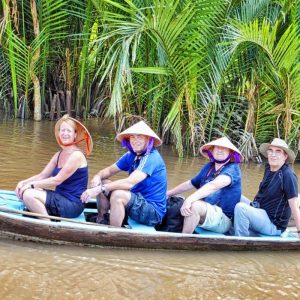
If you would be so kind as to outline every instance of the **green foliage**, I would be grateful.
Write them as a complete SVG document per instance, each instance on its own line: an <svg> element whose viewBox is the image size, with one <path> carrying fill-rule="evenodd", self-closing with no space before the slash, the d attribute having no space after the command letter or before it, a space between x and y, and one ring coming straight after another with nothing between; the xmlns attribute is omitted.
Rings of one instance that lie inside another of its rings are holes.
<svg viewBox="0 0 300 300"><path fill-rule="evenodd" d="M31 1L17 0L6 6L7 1L2 0L3 19L0 28L1 49L0 64L10 80L1 77L2 108L14 106L15 116L23 98L31 110L33 90L32 73L39 77L45 113L49 112L53 94L62 94L67 91L72 97L72 108L78 116L101 115L114 119L118 129L142 118L147 120L156 132L161 135L166 143L174 143L180 156L189 151L195 155L202 144L222 135L230 137L243 150L246 160L258 155L257 144L271 140L275 136L283 138L295 149L299 138L300 110L300 61L300 6L298 0L245 0L241 1L219 0L43 0L36 0L39 30L37 34L31 11Z"/></svg>

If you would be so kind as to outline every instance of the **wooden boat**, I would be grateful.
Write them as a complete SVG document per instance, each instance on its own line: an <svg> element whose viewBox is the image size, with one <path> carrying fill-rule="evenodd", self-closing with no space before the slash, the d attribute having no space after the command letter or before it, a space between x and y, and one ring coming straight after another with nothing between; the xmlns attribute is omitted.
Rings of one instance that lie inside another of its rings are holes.
<svg viewBox="0 0 300 300"><path fill-rule="evenodd" d="M288 233L283 237L271 237L267 236L255 237L242 237L228 236L199 229L197 230L201 234L185 234L179 233L157 232L154 228L138 224L131 220L128 221L130 228L118 228L106 225L101 225L85 221L85 215L92 209L86 208L84 213L79 217L75 219L68 219L53 217L57 222L32 218L33 213L23 212L24 205L19 201L14 192L10 191L0 190L0 236L26 241L35 241L60 244L71 244L95 246L124 247L155 249L188 250L248 250L252 251L257 250L300 250L300 241L295 234Z"/></svg>

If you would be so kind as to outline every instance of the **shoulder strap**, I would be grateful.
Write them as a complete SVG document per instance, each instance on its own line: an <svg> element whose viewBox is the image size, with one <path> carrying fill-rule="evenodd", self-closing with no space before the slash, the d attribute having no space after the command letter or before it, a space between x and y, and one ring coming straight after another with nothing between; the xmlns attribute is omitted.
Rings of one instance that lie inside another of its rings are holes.
<svg viewBox="0 0 300 300"><path fill-rule="evenodd" d="M57 168L58 166L58 164L60 156L62 152L62 150L61 150L58 155L56 165ZM86 157L85 153L79 149L76 149L72 152L79 151Z"/></svg>
<svg viewBox="0 0 300 300"><path fill-rule="evenodd" d="M62 149L59 153L57 158L56 167L58 167L58 164L60 156L62 152Z"/></svg>

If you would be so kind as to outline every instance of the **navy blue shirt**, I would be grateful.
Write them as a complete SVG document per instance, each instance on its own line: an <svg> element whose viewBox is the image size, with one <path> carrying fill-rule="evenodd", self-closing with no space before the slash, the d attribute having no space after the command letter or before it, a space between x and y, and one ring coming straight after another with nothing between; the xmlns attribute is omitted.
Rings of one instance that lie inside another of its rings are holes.
<svg viewBox="0 0 300 300"><path fill-rule="evenodd" d="M238 163L230 162L220 168L222 169L217 171L216 172L214 163L210 162L205 165L196 176L191 179L192 185L197 189L198 189L205 184L215 179L219 175L228 175L231 179L231 184L207 196L204 200L210 204L219 206L222 210L224 214L230 218L232 218L234 214L234 209L236 204L240 201L241 195L241 173Z"/></svg>
<svg viewBox="0 0 300 300"><path fill-rule="evenodd" d="M267 164L265 170L264 176L262 182L260 183L259 190L254 200L260 203L260 208L266 211L272 223L276 226L278 230L284 231L286 229L289 220L291 216L291 210L289 205L288 200L298 196L298 180L296 175L290 167L285 163L277 172L271 172L269 164Z"/></svg>
<svg viewBox="0 0 300 300"><path fill-rule="evenodd" d="M139 158L135 155L130 152L128 152L121 157L116 163L116 164L120 170L127 171L130 175L134 170L138 170L148 175L144 180L136 184L131 190L132 193L140 193L148 203L150 203L159 214L163 218L166 212L166 203L167 181L167 176L166 167L164 162L159 152L155 148L154 147L148 155L144 155Z"/></svg>

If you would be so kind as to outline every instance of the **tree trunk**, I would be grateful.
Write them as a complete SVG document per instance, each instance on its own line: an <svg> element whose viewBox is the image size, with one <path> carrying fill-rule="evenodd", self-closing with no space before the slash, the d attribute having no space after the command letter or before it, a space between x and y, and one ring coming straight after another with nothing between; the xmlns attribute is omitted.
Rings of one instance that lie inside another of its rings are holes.
<svg viewBox="0 0 300 300"><path fill-rule="evenodd" d="M66 95L66 105L67 115L68 113L71 117L71 104L72 106L71 97L72 84L71 71L70 52L69 48L66 48L66 90L67 88Z"/></svg>
<svg viewBox="0 0 300 300"><path fill-rule="evenodd" d="M32 81L33 81L34 89L34 120L39 121L40 121L42 117L41 114L41 98L40 87L40 83L38 78L35 74L34 71L31 75Z"/></svg>
<svg viewBox="0 0 300 300"><path fill-rule="evenodd" d="M57 110L56 108L57 114L57 118L58 120L61 116L61 105L60 96L61 95L57 94L57 100L56 102L57 106L56 104Z"/></svg>
<svg viewBox="0 0 300 300"><path fill-rule="evenodd" d="M50 115L49 117L52 122L54 120L54 116L56 108L57 96L57 94L54 94L53 98L51 100L51 104Z"/></svg>
<svg viewBox="0 0 300 300"><path fill-rule="evenodd" d="M30 63L30 75L33 82L34 88L34 120L39 121L41 120L41 101L40 84L39 79L35 73L35 65L39 59L40 55L40 48L38 48L34 53L32 59ZM37 10L35 0L30 0L31 7L31 11L33 23L34 33L36 37L40 34L38 18Z"/></svg>
<svg viewBox="0 0 300 300"><path fill-rule="evenodd" d="M67 90L66 93L66 108L67 112L71 117L71 91Z"/></svg>

